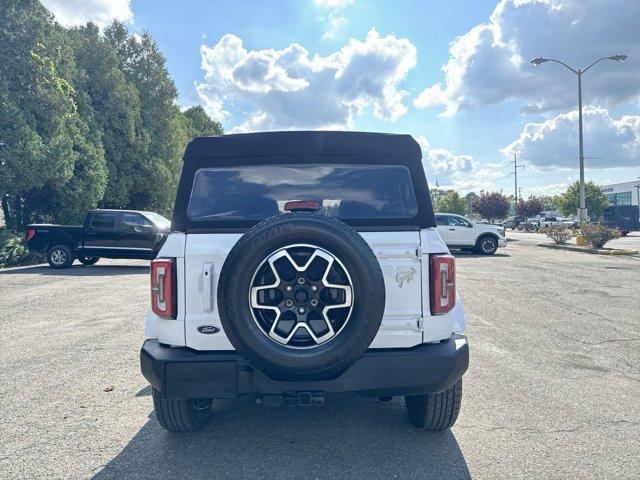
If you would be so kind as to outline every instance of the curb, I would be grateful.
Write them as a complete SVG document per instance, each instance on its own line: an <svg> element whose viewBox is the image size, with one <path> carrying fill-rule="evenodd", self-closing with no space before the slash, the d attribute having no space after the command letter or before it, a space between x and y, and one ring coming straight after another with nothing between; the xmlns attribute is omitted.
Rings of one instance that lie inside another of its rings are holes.
<svg viewBox="0 0 640 480"><path fill-rule="evenodd" d="M596 253L603 255L636 255L639 253L637 250L625 249L601 249Z"/></svg>
<svg viewBox="0 0 640 480"><path fill-rule="evenodd" d="M540 243L536 246L547 248L559 250L566 250L579 252L591 254L610 255L638 255L639 252L637 250L625 249L602 249L588 248L571 245L552 244L546 243Z"/></svg>

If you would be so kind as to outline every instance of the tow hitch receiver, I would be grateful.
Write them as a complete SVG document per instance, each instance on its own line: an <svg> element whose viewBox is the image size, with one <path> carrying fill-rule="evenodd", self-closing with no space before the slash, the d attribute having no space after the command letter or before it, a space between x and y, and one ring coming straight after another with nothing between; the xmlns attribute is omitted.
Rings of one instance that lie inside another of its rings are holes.
<svg viewBox="0 0 640 480"><path fill-rule="evenodd" d="M258 403L268 407L293 406L300 406L304 407L317 406L324 406L325 393L316 391L314 392L302 391L304 392L288 392L283 395L265 395L257 400Z"/></svg>

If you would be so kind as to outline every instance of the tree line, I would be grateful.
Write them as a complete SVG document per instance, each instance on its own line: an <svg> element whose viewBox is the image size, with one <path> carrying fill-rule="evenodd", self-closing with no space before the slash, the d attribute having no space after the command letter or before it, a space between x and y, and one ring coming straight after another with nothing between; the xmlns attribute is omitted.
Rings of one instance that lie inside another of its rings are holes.
<svg viewBox="0 0 640 480"><path fill-rule="evenodd" d="M579 205L579 184L576 182L567 188L564 193L553 196L531 196L526 199L518 199L517 206L513 195L505 195L499 192L482 192L478 194L471 192L463 197L457 192L452 190L431 189L431 196L435 211L445 213L455 213L462 215L477 214L484 218L495 220L504 218L508 215L518 215L526 218L535 216L543 211L557 211L567 216L575 216ZM599 186L590 181L585 184L585 194L586 206L590 217L595 220L601 217L605 208L609 205L608 199Z"/></svg>
<svg viewBox="0 0 640 480"><path fill-rule="evenodd" d="M0 0L0 194L5 222L10 229L21 230L29 223L47 221L66 223L79 223L92 207L146 209L169 215L177 186L185 146L193 136L223 134L220 123L212 121L199 105L182 111L177 103L177 89L166 68L165 59L150 34L134 35L122 23L114 22L102 32L93 24L68 29L60 26L38 0Z"/></svg>

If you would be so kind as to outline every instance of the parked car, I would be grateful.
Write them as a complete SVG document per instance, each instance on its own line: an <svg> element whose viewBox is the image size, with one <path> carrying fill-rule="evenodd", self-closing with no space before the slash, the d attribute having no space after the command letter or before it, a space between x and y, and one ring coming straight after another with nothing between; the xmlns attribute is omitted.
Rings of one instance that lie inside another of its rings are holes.
<svg viewBox="0 0 640 480"><path fill-rule="evenodd" d="M508 219L503 222L503 226L506 228L510 228L514 230L522 223L526 221L525 217L519 216L515 216L513 217L506 218Z"/></svg>
<svg viewBox="0 0 640 480"><path fill-rule="evenodd" d="M624 237L630 232L640 230L639 207L632 205L619 205L606 207L603 213L603 223L607 226L613 228L617 228Z"/></svg>
<svg viewBox="0 0 640 480"><path fill-rule="evenodd" d="M539 220L538 224L538 228L549 227L553 227L564 226L563 222L560 221L557 217L553 216L546 216L548 217L543 217Z"/></svg>
<svg viewBox="0 0 640 480"><path fill-rule="evenodd" d="M449 213L439 213L435 215L437 226L437 230L444 241L449 247L457 249L468 249L480 254L489 255L494 254L498 247L505 247L507 244L507 240L504 235L504 227L500 228L496 226L478 223L473 222L467 218L460 215Z"/></svg>
<svg viewBox="0 0 640 480"><path fill-rule="evenodd" d="M567 228L578 228L579 224L577 218L573 217L558 217L558 221L562 224L561 225Z"/></svg>
<svg viewBox="0 0 640 480"><path fill-rule="evenodd" d="M45 224L29 224L25 236L29 251L45 255L50 266L57 269L70 268L76 258L85 265L93 265L101 258L153 259L163 244L170 230L170 221L158 214L153 212L126 210L92 210L86 216L84 225L72 226Z"/></svg>
<svg viewBox="0 0 640 480"><path fill-rule="evenodd" d="M172 220L172 231L151 268L151 306L140 360L142 373L152 386L155 417L163 428L174 432L202 428L212 417L212 399L252 398L264 405L323 405L326 394L349 392L385 399L404 395L409 418L415 426L429 430L445 430L456 422L462 398L462 376L469 366L465 315L456 290L455 260L438 234L418 143L408 135L318 131L255 133L196 138L187 147Z"/></svg>

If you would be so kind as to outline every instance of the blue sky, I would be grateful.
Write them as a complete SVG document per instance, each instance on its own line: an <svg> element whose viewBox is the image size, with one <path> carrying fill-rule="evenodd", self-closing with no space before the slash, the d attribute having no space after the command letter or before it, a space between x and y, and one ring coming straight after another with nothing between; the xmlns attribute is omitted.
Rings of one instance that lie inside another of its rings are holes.
<svg viewBox="0 0 640 480"><path fill-rule="evenodd" d="M182 107L202 103L211 115L221 120L227 132L277 129L322 128L411 133L422 143L429 182L464 191L486 189L514 192L509 160L515 152L526 166L519 179L525 194L558 193L577 177L576 78L557 64L529 65L534 56L556 56L579 68L596 58L624 52L630 56L626 63L603 61L584 76L587 177L601 183L628 181L640 178L640 37L637 33L640 15L636 0L501 0L398 1L368 0L230 1L76 0L43 0L62 24L71 25L90 20L103 24L115 17L125 21L134 32L150 31L167 59L167 66L178 87Z"/></svg>

